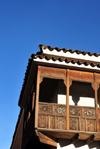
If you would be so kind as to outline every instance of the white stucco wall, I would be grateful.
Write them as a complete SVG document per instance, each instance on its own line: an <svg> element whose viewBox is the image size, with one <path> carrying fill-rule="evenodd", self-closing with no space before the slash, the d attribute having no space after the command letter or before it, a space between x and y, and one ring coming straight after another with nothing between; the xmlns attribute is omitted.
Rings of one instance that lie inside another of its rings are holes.
<svg viewBox="0 0 100 149"><path fill-rule="evenodd" d="M80 97L78 102L77 105L80 106L86 106L95 107L95 105L94 98L84 97ZM60 104L66 104L66 95L64 95L58 94L57 97L57 103ZM74 101L72 100L72 96L69 96L69 105L75 105Z"/></svg>
<svg viewBox="0 0 100 149"><path fill-rule="evenodd" d="M85 145L85 141L81 141L81 140L76 142L75 144L70 144L70 140L60 139L58 139L57 149L76 149L74 148L79 149L100 149L100 142L94 142L88 145Z"/></svg>

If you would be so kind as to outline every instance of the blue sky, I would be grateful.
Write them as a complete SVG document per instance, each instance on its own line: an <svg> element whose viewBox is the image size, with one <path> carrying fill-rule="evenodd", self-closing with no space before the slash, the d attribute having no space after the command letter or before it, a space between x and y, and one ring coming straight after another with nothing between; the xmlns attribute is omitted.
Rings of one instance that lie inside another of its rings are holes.
<svg viewBox="0 0 100 149"><path fill-rule="evenodd" d="M57 0L1 0L0 3L0 149L9 149L11 144L19 112L18 101L25 74L26 69L30 55L37 52L39 50L38 47L39 44L50 45L51 47L68 48L75 50L76 49L84 51L88 51L93 52L100 53L100 0Z"/></svg>

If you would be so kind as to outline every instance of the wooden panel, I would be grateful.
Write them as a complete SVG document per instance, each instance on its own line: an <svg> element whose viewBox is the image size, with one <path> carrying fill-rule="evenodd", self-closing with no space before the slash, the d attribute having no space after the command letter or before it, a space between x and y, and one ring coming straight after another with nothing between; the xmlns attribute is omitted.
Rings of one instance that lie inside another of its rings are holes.
<svg viewBox="0 0 100 149"><path fill-rule="evenodd" d="M43 128L47 128L48 126L48 116L44 115L39 115L38 118L38 127Z"/></svg>
<svg viewBox="0 0 100 149"><path fill-rule="evenodd" d="M66 106L60 105L54 105L53 108L53 114L56 115L66 116Z"/></svg>
<svg viewBox="0 0 100 149"><path fill-rule="evenodd" d="M81 116L82 114L82 108L77 106L70 106L69 109L69 115L72 116Z"/></svg>
<svg viewBox="0 0 100 149"><path fill-rule="evenodd" d="M52 114L52 106L48 104L39 104L39 114Z"/></svg>
<svg viewBox="0 0 100 149"><path fill-rule="evenodd" d="M39 103L39 108L38 106L39 110L39 114L44 114L51 115L62 116L66 116L66 106L64 105L56 104L52 104L48 103L50 104L44 103Z"/></svg>
<svg viewBox="0 0 100 149"><path fill-rule="evenodd" d="M61 79L65 80L66 78L66 69L60 69L56 68L46 67L41 66L41 76L44 77L57 79Z"/></svg>
<svg viewBox="0 0 100 149"><path fill-rule="evenodd" d="M96 130L96 120L92 119L87 119L87 131L95 132Z"/></svg>
<svg viewBox="0 0 100 149"><path fill-rule="evenodd" d="M82 117L80 121L81 125L80 128L81 126L80 130L82 131L85 131L86 125L85 119L83 118Z"/></svg>
<svg viewBox="0 0 100 149"><path fill-rule="evenodd" d="M70 117L69 120L69 125L70 123L69 128L71 130L78 130L79 128L79 119L77 118Z"/></svg>
<svg viewBox="0 0 100 149"><path fill-rule="evenodd" d="M86 117L95 118L95 108L85 107L83 109L82 116L88 118Z"/></svg>
<svg viewBox="0 0 100 149"><path fill-rule="evenodd" d="M49 116L49 127L50 129L54 129L55 127L55 117L53 116Z"/></svg>
<svg viewBox="0 0 100 149"><path fill-rule="evenodd" d="M86 82L93 82L94 80L93 73L85 72L81 71L77 71L71 70L70 69L69 74L70 79L77 81Z"/></svg>
<svg viewBox="0 0 100 149"><path fill-rule="evenodd" d="M56 119L56 129L65 129L65 119L66 121L65 117L59 116L57 116Z"/></svg>

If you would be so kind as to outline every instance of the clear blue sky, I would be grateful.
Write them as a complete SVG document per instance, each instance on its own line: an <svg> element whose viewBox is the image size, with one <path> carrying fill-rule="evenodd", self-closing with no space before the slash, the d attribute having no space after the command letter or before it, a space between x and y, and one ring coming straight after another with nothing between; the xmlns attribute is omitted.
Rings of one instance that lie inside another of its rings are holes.
<svg viewBox="0 0 100 149"><path fill-rule="evenodd" d="M37 53L39 44L50 45L51 47L68 48L75 50L76 49L84 51L88 51L93 52L100 53L100 0L1 0L0 3L0 149L9 149L12 141L12 136L13 136L19 112L18 101L25 74L27 63L28 65L28 59L32 53Z"/></svg>

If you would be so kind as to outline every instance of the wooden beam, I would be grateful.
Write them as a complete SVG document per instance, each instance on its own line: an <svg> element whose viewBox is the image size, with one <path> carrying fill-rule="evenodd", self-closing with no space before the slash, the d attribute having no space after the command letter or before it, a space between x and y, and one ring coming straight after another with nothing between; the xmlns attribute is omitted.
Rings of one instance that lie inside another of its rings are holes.
<svg viewBox="0 0 100 149"><path fill-rule="evenodd" d="M36 91L36 97L35 110L35 128L39 127L38 126L38 104L39 96L39 92L40 78L40 70L41 66L38 66L37 74L37 78Z"/></svg>
<svg viewBox="0 0 100 149"><path fill-rule="evenodd" d="M94 133L94 141L100 141L100 133L96 133L95 135Z"/></svg>
<svg viewBox="0 0 100 149"><path fill-rule="evenodd" d="M66 78L67 82L66 84L67 84L66 97L66 129L69 130L69 69L67 69L67 80Z"/></svg>
<svg viewBox="0 0 100 149"><path fill-rule="evenodd" d="M79 134L77 134L72 138L71 143L73 144L79 140Z"/></svg>
<svg viewBox="0 0 100 149"><path fill-rule="evenodd" d="M93 74L94 73L80 71L72 70L70 70L69 73L70 79L74 81L86 82L90 83L94 81Z"/></svg>
<svg viewBox="0 0 100 149"><path fill-rule="evenodd" d="M94 140L94 135L93 135L86 140L86 144L89 144L93 142Z"/></svg>
<svg viewBox="0 0 100 149"><path fill-rule="evenodd" d="M99 125L98 112L98 103L97 90L97 86L96 73L94 73L94 80L95 92L95 104L96 116L96 129L98 133L99 131Z"/></svg>
<svg viewBox="0 0 100 149"><path fill-rule="evenodd" d="M60 79L65 80L66 78L66 69L62 69L50 67L47 67L41 66L41 77L44 77L56 79Z"/></svg>
<svg viewBox="0 0 100 149"><path fill-rule="evenodd" d="M37 130L35 130L36 134L39 138L40 142L44 143L45 144L46 144L57 147L57 144L56 139L50 136L46 135L42 133Z"/></svg>

